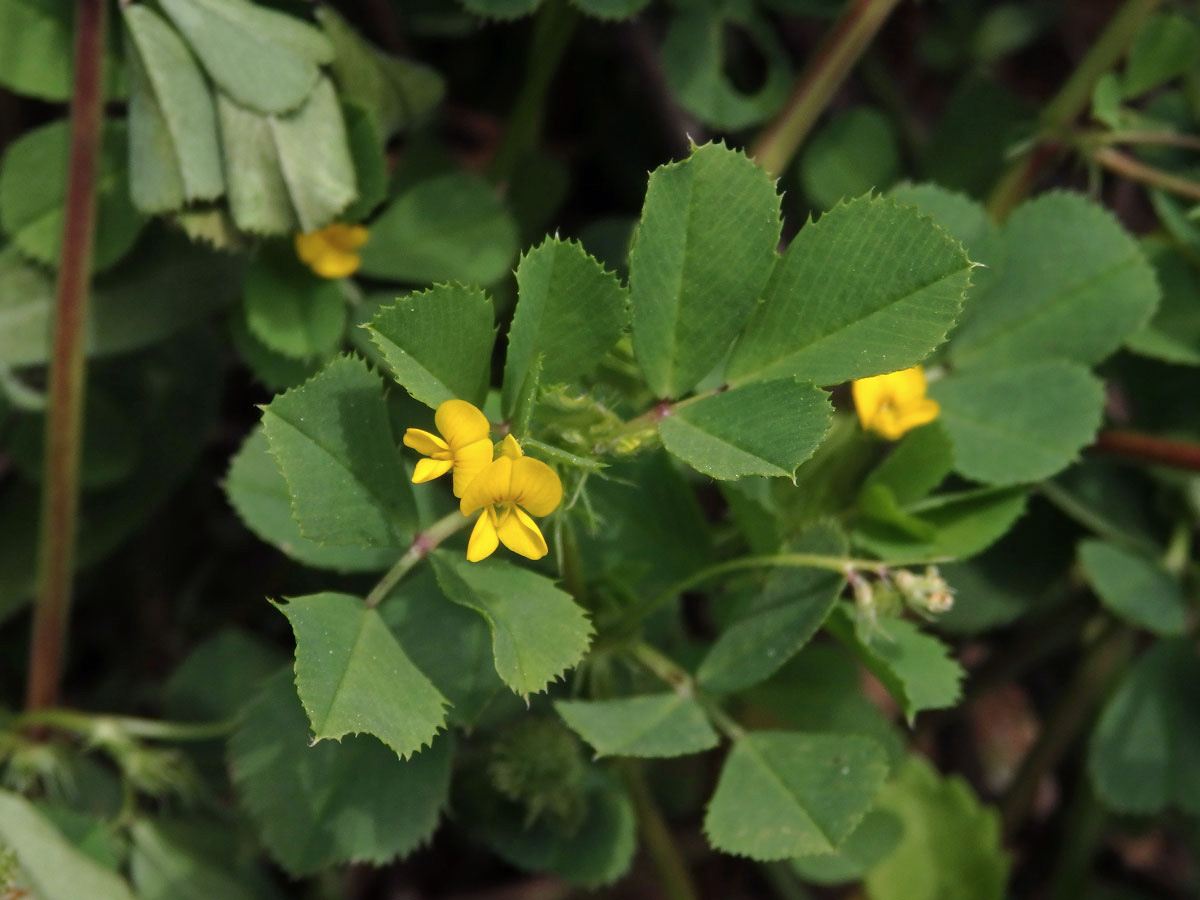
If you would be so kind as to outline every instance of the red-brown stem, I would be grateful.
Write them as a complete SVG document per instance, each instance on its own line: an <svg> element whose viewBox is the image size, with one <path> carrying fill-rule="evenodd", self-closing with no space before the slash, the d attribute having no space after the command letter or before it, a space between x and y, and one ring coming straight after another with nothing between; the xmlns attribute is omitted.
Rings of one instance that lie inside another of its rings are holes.
<svg viewBox="0 0 1200 900"><path fill-rule="evenodd" d="M1200 182L1171 174L1156 167L1148 165L1133 157L1112 148L1102 147L1093 151L1091 155L1095 162L1114 173L1153 187L1171 192L1195 201L1200 199Z"/></svg>
<svg viewBox="0 0 1200 900"><path fill-rule="evenodd" d="M1200 444L1177 441L1136 432L1119 430L1104 430L1099 433L1091 448L1095 451L1120 456L1146 463L1156 464L1194 471L1200 471Z"/></svg>
<svg viewBox="0 0 1200 900"><path fill-rule="evenodd" d="M105 0L77 0L74 58L74 86L70 117L70 152L60 266L58 281L46 425L38 569L38 592L34 612L26 701L28 710L57 706L62 658L70 605L77 522L83 402L85 390L85 328L92 261L95 208L95 177L102 125L102 57L106 8Z"/></svg>

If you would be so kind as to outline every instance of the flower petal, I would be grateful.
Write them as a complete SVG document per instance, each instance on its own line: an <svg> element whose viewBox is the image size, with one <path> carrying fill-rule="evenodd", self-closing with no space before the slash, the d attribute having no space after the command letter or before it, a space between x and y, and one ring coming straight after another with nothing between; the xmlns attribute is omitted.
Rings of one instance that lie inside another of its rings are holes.
<svg viewBox="0 0 1200 900"><path fill-rule="evenodd" d="M500 541L513 552L534 560L544 557L548 551L547 544L539 528L532 518L519 508L514 508L512 512L498 528L498 536Z"/></svg>
<svg viewBox="0 0 1200 900"><path fill-rule="evenodd" d="M435 412L435 422L438 429L452 449L457 449L480 440L488 438L490 431L490 424L481 411L468 402L456 398L442 403Z"/></svg>
<svg viewBox="0 0 1200 900"><path fill-rule="evenodd" d="M901 434L935 420L940 412L940 407L936 400L924 397L919 400L902 407L895 418L895 423Z"/></svg>
<svg viewBox="0 0 1200 900"><path fill-rule="evenodd" d="M460 510L464 515L468 515L481 508L510 500L512 475L514 462L506 457L499 457L481 470L465 489L460 504Z"/></svg>
<svg viewBox="0 0 1200 900"><path fill-rule="evenodd" d="M449 460L436 460L422 457L416 464L412 479L412 483L424 483L436 479L450 470L454 464Z"/></svg>
<svg viewBox="0 0 1200 900"><path fill-rule="evenodd" d="M367 242L369 235L367 228L361 225L354 225L343 223L336 223L322 229L320 233L328 244L339 250L346 251L352 251L362 246Z"/></svg>
<svg viewBox="0 0 1200 900"><path fill-rule="evenodd" d="M436 452L449 450L448 445L439 437L428 432L414 428L408 428L403 438L404 445L416 450L423 455L432 457Z"/></svg>
<svg viewBox="0 0 1200 900"><path fill-rule="evenodd" d="M469 486L480 473L492 462L493 446L489 437L467 445L458 449L454 454L453 466L454 470L453 481L453 491L456 496L461 498Z"/></svg>
<svg viewBox="0 0 1200 900"><path fill-rule="evenodd" d="M362 261L357 253L342 251L335 248L325 247L313 260L308 263L311 269L322 278L333 279L348 277L358 270Z"/></svg>
<svg viewBox="0 0 1200 900"><path fill-rule="evenodd" d="M553 469L542 461L527 457L523 457L512 462L512 471L510 493L507 498L514 501L530 513L537 516L547 515L558 506L562 498L562 486L559 477Z"/></svg>
<svg viewBox="0 0 1200 900"><path fill-rule="evenodd" d="M512 434L506 434L498 448L498 454L515 460L521 458L524 454L520 444Z"/></svg>
<svg viewBox="0 0 1200 900"><path fill-rule="evenodd" d="M499 542L497 531L488 512L484 511L476 522L469 539L467 553L467 561L477 562L489 556L497 549Z"/></svg>

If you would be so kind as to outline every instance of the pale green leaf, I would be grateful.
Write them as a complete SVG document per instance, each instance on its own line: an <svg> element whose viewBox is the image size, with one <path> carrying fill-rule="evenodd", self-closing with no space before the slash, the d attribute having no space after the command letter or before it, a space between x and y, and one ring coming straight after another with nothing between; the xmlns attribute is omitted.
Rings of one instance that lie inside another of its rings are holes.
<svg viewBox="0 0 1200 900"><path fill-rule="evenodd" d="M134 203L142 212L155 213L178 209L185 201L212 200L224 193L224 179L218 139L215 105L209 88L188 49L177 34L157 13L144 4L125 4L121 9L131 43L129 121L131 195Z"/></svg>
<svg viewBox="0 0 1200 900"><path fill-rule="evenodd" d="M510 416L523 392L524 383L537 358L541 358L540 382L545 385L566 381L589 372L618 340L629 323L628 294L617 278L606 270L577 243L550 237L522 257L516 271L519 297L509 332L503 384L503 408Z"/></svg>
<svg viewBox="0 0 1200 900"><path fill-rule="evenodd" d="M900 818L904 830L896 848L868 870L865 882L868 898L875 900L1004 900L1010 863L1001 843L1000 818L994 809L981 805L971 788L960 777L942 778L925 759L911 755L879 796L879 808Z"/></svg>
<svg viewBox="0 0 1200 900"><path fill-rule="evenodd" d="M664 693L607 700L555 700L555 708L569 726L595 748L598 756L657 757L673 757L701 752L717 745L718 736L709 723L703 707L693 698L674 693Z"/></svg>
<svg viewBox="0 0 1200 900"><path fill-rule="evenodd" d="M429 178L414 185L383 209L371 226L371 239L361 252L363 275L414 283L445 281L491 284L507 274L518 249L516 225L492 186L476 176L456 173Z"/></svg>
<svg viewBox="0 0 1200 900"><path fill-rule="evenodd" d="M293 512L305 538L333 546L396 547L408 546L407 530L414 522L415 508L409 481L390 429L380 378L354 357L340 357L306 383L277 397L264 409L262 422L273 455L277 460L292 494Z"/></svg>
<svg viewBox="0 0 1200 900"><path fill-rule="evenodd" d="M1014 362L1042 361L1052 356L1090 364L1104 359L1150 319L1160 296L1153 270L1137 244L1108 211L1077 194L1053 192L1021 205L1009 218L1004 229L1006 267L955 335L949 351L955 364L990 370Z"/></svg>
<svg viewBox="0 0 1200 900"><path fill-rule="evenodd" d="M91 859L77 848L30 802L18 794L0 789L0 847L8 847L16 856L20 871L20 883L39 900L79 900L82 896L92 900L133 900L133 894L123 880Z"/></svg>
<svg viewBox="0 0 1200 900"><path fill-rule="evenodd" d="M763 299L731 356L726 373L732 384L795 376L826 385L898 370L920 363L944 338L958 316L969 281L970 264L960 244L947 231L912 207L902 207L892 199L863 197L838 206L802 228L774 270Z"/></svg>
<svg viewBox="0 0 1200 900"><path fill-rule="evenodd" d="M328 592L289 600L277 606L290 621L296 637L296 687L314 730L315 740L339 739L348 734L368 734L376 736L403 758L419 751L444 725L446 700L407 656L375 609L366 607L358 597Z"/></svg>
<svg viewBox="0 0 1200 900"><path fill-rule="evenodd" d="M823 885L832 885L861 880L868 870L897 846L904 831L901 821L895 814L879 809L870 810L836 853L799 857L790 861L791 868L805 881Z"/></svg>
<svg viewBox="0 0 1200 900"><path fill-rule="evenodd" d="M373 737L352 737L310 745L309 725L292 684L290 672L284 670L269 680L248 708L229 744L229 764L239 801L249 815L270 855L295 877L352 861L380 865L411 852L431 836L448 801L453 748L448 736L439 737L430 748L405 761Z"/></svg>
<svg viewBox="0 0 1200 900"><path fill-rule="evenodd" d="M247 0L162 0L163 9L182 33L216 85L236 103L264 115L286 113L300 106L316 85L319 75L319 65L333 60L332 46L320 31L299 19Z"/></svg>
<svg viewBox="0 0 1200 900"><path fill-rule="evenodd" d="M244 300L247 326L252 334L269 349L289 357L302 359L331 356L341 345L347 318L346 302L337 282L318 277L300 264L290 244L276 252L262 252L253 260L247 273Z"/></svg>
<svg viewBox="0 0 1200 900"><path fill-rule="evenodd" d="M725 355L733 339L750 314L774 265L780 232L780 199L770 176L741 153L714 143L695 148L688 159L666 165L651 173L641 217L631 248L629 278L632 306L634 350L651 390L659 397L679 397L691 390Z"/></svg>
<svg viewBox="0 0 1200 900"><path fill-rule="evenodd" d="M781 476L794 479L796 469L810 457L828 430L832 412L827 393L810 383L783 379L742 386L677 406L658 426L665 448L699 471L718 479L728 480L753 475Z"/></svg>
<svg viewBox="0 0 1200 900"><path fill-rule="evenodd" d="M929 393L942 406L938 421L947 432L954 447L955 469L962 475L992 485L1008 485L1045 479L1069 465L1092 439L1101 423L1105 398L1101 383L1082 366L1063 359L1000 367L983 366L939 380L932 385Z"/></svg>
<svg viewBox="0 0 1200 900"><path fill-rule="evenodd" d="M850 735L763 731L750 733L736 741L724 765L705 817L704 830L711 844L720 851L764 861L835 852L865 816L887 774L888 764L882 746L868 738Z"/></svg>
<svg viewBox="0 0 1200 900"><path fill-rule="evenodd" d="M1136 97L1174 78L1186 73L1200 63L1200 32L1191 18L1179 12L1163 12L1149 18L1142 26L1130 49L1122 80L1123 91L1126 98Z"/></svg>
<svg viewBox="0 0 1200 900"><path fill-rule="evenodd" d="M1085 575L1102 602L1109 610L1130 623L1163 636L1182 635L1187 625L1189 604L1177 579L1158 563L1140 553L1098 540L1087 540L1079 544L1079 556Z"/></svg>
<svg viewBox="0 0 1200 900"><path fill-rule="evenodd" d="M416 399L435 409L445 400L457 398L482 406L488 385L492 348L495 336L491 300L482 289L457 285L440 285L426 291L411 294L380 310L368 326L371 337L392 370L393 377Z"/></svg>
<svg viewBox="0 0 1200 900"><path fill-rule="evenodd" d="M817 209L828 209L841 200L859 196L870 191L883 191L894 181L900 170L899 150L891 122L882 112L867 106L855 106L842 111L831 118L807 141L800 159L799 171L800 183L806 195Z"/></svg>
<svg viewBox="0 0 1200 900"><path fill-rule="evenodd" d="M27 132L7 146L0 168L0 225L22 253L45 265L58 266L61 246L68 163L68 121L59 120ZM96 174L96 214L93 270L98 271L108 268L130 250L146 222L130 201L127 165L127 128L123 121L107 120L103 124Z"/></svg>
<svg viewBox="0 0 1200 900"><path fill-rule="evenodd" d="M508 686L520 696L539 692L582 659L588 648L592 634L590 622L579 606L549 578L499 559L471 563L457 553L438 551L431 556L439 584L451 600L479 612L491 627L496 671Z"/></svg>

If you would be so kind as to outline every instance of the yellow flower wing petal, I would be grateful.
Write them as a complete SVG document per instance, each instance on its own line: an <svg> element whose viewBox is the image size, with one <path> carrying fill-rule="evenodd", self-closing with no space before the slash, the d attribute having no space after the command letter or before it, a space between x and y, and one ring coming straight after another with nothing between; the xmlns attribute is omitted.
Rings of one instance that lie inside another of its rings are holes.
<svg viewBox="0 0 1200 900"><path fill-rule="evenodd" d="M423 430L408 427L403 438L403 444L426 456L431 456L440 451L448 451L448 445L439 437Z"/></svg>
<svg viewBox="0 0 1200 900"><path fill-rule="evenodd" d="M417 461L412 479L412 483L424 483L435 479L451 470L453 463L449 460L437 460L424 458Z"/></svg>
<svg viewBox="0 0 1200 900"><path fill-rule="evenodd" d="M509 497L531 514L537 516L546 516L556 508L562 500L562 484L556 472L549 466L541 461L528 457L523 457L512 462L511 492Z"/></svg>
<svg viewBox="0 0 1200 900"><path fill-rule="evenodd" d="M897 371L881 377L888 379L890 389L896 405L903 408L925 396L927 385L923 367L918 365L907 369Z"/></svg>
<svg viewBox="0 0 1200 900"><path fill-rule="evenodd" d="M512 551L530 559L540 559L548 553L547 544L539 528L532 518L519 508L514 508L511 514L507 516L497 530L499 540Z"/></svg>
<svg viewBox="0 0 1200 900"><path fill-rule="evenodd" d="M465 516L483 507L510 500L510 487L512 479L513 461L506 457L500 457L489 464L477 474L464 491L460 503L460 510Z"/></svg>
<svg viewBox="0 0 1200 900"><path fill-rule="evenodd" d="M887 380L889 376L884 375L870 377L854 380L851 386L852 394L861 426L865 429L872 429L877 417L880 408L891 393Z"/></svg>
<svg viewBox="0 0 1200 900"><path fill-rule="evenodd" d="M367 242L369 235L368 231L363 225L352 225L344 223L336 223L325 228L321 232L330 245L342 251L352 251L362 246Z"/></svg>
<svg viewBox="0 0 1200 900"><path fill-rule="evenodd" d="M435 422L438 429L452 449L457 449L489 437L490 424L481 411L468 402L456 398L442 403L435 412Z"/></svg>
<svg viewBox="0 0 1200 900"><path fill-rule="evenodd" d="M519 459L524 455L523 451L518 441L510 434L506 434L498 449L498 455L505 456L511 459Z"/></svg>
<svg viewBox="0 0 1200 900"><path fill-rule="evenodd" d="M935 420L940 412L940 405L933 399L923 397L917 401L903 407L895 418L895 423L899 433L897 437L911 430Z"/></svg>
<svg viewBox="0 0 1200 900"><path fill-rule="evenodd" d="M299 233L295 235L294 244L297 255L304 263L311 265L317 258L323 248L324 244L318 231L309 233Z"/></svg>
<svg viewBox="0 0 1200 900"><path fill-rule="evenodd" d="M313 271L322 278L331 279L343 278L353 274L359 268L361 261L359 256L355 253L342 251L335 248L325 247L309 265Z"/></svg>
<svg viewBox="0 0 1200 900"><path fill-rule="evenodd" d="M468 542L467 555L468 561L477 562L489 556L497 549L499 542L497 531L491 520L489 513L485 510L480 516L473 529Z"/></svg>
<svg viewBox="0 0 1200 900"><path fill-rule="evenodd" d="M493 445L488 437L460 448L455 452L454 457L453 491L456 496L461 498L475 478L492 462L493 452Z"/></svg>

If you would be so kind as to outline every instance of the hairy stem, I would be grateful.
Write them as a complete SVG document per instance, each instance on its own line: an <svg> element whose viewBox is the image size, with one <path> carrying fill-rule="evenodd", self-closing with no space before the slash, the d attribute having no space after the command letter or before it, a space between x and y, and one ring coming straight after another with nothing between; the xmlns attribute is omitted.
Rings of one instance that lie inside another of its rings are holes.
<svg viewBox="0 0 1200 900"><path fill-rule="evenodd" d="M853 0L812 57L811 61L798 78L792 93L784 108L753 142L749 154L774 176L781 175L851 70L900 0Z"/></svg>
<svg viewBox="0 0 1200 900"><path fill-rule="evenodd" d="M365 604L368 608L377 607L413 567L446 539L464 528L472 519L455 510L436 522L425 531L415 536L409 548L368 594Z"/></svg>
<svg viewBox="0 0 1200 900"><path fill-rule="evenodd" d="M49 399L46 421L38 565L38 593L34 610L26 700L27 709L36 709L56 705L69 612L76 538L85 372L85 329L93 248L96 173L103 115L102 61L106 8L105 0L77 0L73 97L71 106L69 164L49 382Z"/></svg>
<svg viewBox="0 0 1200 900"><path fill-rule="evenodd" d="M665 900L698 900L699 896L683 856L653 797L638 761L626 758L620 762L621 775L633 802L644 847L656 870Z"/></svg>

